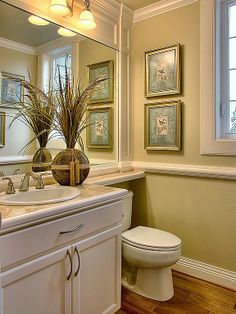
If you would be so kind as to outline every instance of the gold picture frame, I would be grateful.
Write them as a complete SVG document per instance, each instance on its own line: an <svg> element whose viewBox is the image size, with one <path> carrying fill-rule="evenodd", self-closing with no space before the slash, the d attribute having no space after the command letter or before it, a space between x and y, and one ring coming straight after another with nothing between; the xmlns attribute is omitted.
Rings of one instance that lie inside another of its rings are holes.
<svg viewBox="0 0 236 314"><path fill-rule="evenodd" d="M5 112L0 112L0 147L4 147L5 145L5 132L6 120L6 116Z"/></svg>
<svg viewBox="0 0 236 314"><path fill-rule="evenodd" d="M148 97L166 96L164 95L179 94L181 91L181 82L180 59L180 44L177 44L150 51L145 52L145 97L150 98Z"/></svg>
<svg viewBox="0 0 236 314"><path fill-rule="evenodd" d="M112 108L110 107L101 107L103 108L89 109L87 112L87 120L88 126L86 130L86 142L87 148L105 149L112 150L113 148L113 143L112 139L113 135L113 127Z"/></svg>
<svg viewBox="0 0 236 314"><path fill-rule="evenodd" d="M86 67L88 68L89 82L96 80L99 77L106 78L108 79L103 82L102 82L100 87L93 93L90 99L90 103L110 103L114 102L114 61L112 60L107 60L109 61L105 61L89 65Z"/></svg>
<svg viewBox="0 0 236 314"><path fill-rule="evenodd" d="M148 151L158 150L169 151L177 151L181 150L181 103L178 99L178 101L169 101L154 103L145 104L145 149Z"/></svg>

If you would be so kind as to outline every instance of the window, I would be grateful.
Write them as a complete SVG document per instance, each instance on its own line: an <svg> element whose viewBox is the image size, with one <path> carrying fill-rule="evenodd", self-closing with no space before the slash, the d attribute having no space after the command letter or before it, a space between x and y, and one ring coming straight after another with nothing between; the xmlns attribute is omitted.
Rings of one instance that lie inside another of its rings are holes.
<svg viewBox="0 0 236 314"><path fill-rule="evenodd" d="M62 55L53 58L52 60L53 64L53 87L56 89L58 89L59 85L59 74L61 77L61 81L63 82L63 86L65 82L64 78L65 80L66 70L68 74L71 79L72 70L71 63L71 54L67 53Z"/></svg>
<svg viewBox="0 0 236 314"><path fill-rule="evenodd" d="M205 0L200 2L201 7L200 26L200 68L201 72L200 83L201 111L201 154L236 155L236 0Z"/></svg>
<svg viewBox="0 0 236 314"><path fill-rule="evenodd" d="M227 0L221 2L221 5L217 8L220 10L220 29L219 33L221 38L220 37L221 54L220 61L221 68L220 75L221 79L220 84L221 93L220 110L220 125L215 125L221 130L217 132L220 138L236 138L236 0L232 1L225 1ZM219 16L219 14L215 16Z"/></svg>
<svg viewBox="0 0 236 314"><path fill-rule="evenodd" d="M232 1L234 2L228 6L228 17L229 21L228 25L228 32L229 32L228 36L229 58L229 65L228 69L229 85L230 86L229 90L229 132L232 133L236 134L236 1Z"/></svg>

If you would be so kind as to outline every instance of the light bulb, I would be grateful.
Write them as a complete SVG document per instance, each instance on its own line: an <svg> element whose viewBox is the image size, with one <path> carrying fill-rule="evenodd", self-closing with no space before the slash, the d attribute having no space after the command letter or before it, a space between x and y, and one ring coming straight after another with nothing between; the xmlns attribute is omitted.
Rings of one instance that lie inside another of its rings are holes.
<svg viewBox="0 0 236 314"><path fill-rule="evenodd" d="M60 16L67 16L71 14L71 11L67 4L67 1L65 0L52 0L51 3L51 5L49 7L49 11L52 13L56 14Z"/></svg>
<svg viewBox="0 0 236 314"><path fill-rule="evenodd" d="M78 23L78 27L81 29L90 30L95 28L96 26L96 24L94 20L93 15L89 9L85 9L81 12Z"/></svg>
<svg viewBox="0 0 236 314"><path fill-rule="evenodd" d="M60 27L57 32L59 34L62 36L68 37L72 37L77 35L76 33L68 29Z"/></svg>
<svg viewBox="0 0 236 314"><path fill-rule="evenodd" d="M29 15L28 21L32 24L39 26L45 26L50 24L49 22L37 16L33 15L31 15L30 17Z"/></svg>

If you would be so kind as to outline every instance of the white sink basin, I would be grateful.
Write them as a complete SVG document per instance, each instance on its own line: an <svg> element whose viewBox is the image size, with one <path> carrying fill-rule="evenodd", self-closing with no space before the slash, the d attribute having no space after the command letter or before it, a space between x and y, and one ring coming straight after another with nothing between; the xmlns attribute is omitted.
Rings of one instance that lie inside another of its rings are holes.
<svg viewBox="0 0 236 314"><path fill-rule="evenodd" d="M81 192L77 188L69 186L56 186L50 185L52 186L47 186L43 189L38 190L32 187L26 192L22 192L18 191L14 194L7 194L4 192L0 194L0 204L9 205L40 205L67 201L75 198L79 196Z"/></svg>

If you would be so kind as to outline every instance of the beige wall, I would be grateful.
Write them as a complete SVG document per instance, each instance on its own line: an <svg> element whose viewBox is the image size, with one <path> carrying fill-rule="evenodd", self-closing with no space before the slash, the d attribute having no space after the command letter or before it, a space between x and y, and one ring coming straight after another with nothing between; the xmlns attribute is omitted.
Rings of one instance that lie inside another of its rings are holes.
<svg viewBox="0 0 236 314"><path fill-rule="evenodd" d="M22 75L28 80L28 68L30 72L32 77L32 82L35 83L37 74L37 56L35 56L23 53L10 49L0 47L0 71L9 72L13 74ZM1 107L0 110L7 113L6 122L6 143L5 147L0 148L0 157L13 156L17 156L19 152L23 147L32 137L31 131L26 127L19 121L14 122L11 128L8 127L11 120L11 116L17 111L3 107ZM31 154L35 152L35 144L33 144L27 149L26 154Z"/></svg>
<svg viewBox="0 0 236 314"><path fill-rule="evenodd" d="M88 75L86 66L92 64L105 61L112 60L114 61L114 77L115 75L114 84L116 81L116 75L117 77L116 68L116 51L113 49L92 40L87 39L79 42L79 71L81 79L87 75ZM83 135L85 147L85 150L88 154L89 158L96 159L112 160L116 160L116 133L117 131L115 125L116 121L118 104L114 103L106 103L98 105L100 107L112 107L113 111L113 150L103 149L91 149L86 148L86 130ZM116 88L116 83L114 89L114 99L117 93Z"/></svg>
<svg viewBox="0 0 236 314"><path fill-rule="evenodd" d="M199 3L194 3L137 23L133 25L131 37L131 72L132 100L133 160L147 162L173 163L236 167L236 157L208 156L200 156L200 68L199 53L200 43L199 38L200 26L199 22L200 16ZM134 181L130 186L135 193L135 202L133 220L134 225L141 224L155 227L175 233L182 239L183 247L182 255L191 258L231 270L236 271L236 249L235 245L236 233L236 181L193 178L178 176L148 174L145 180ZM181 152L146 152L144 148L144 104L148 102L155 102L163 99L180 99L183 103L183 148ZM147 100L144 96L144 52L174 43L181 43L182 56L183 92L179 95L168 97L164 97Z"/></svg>

